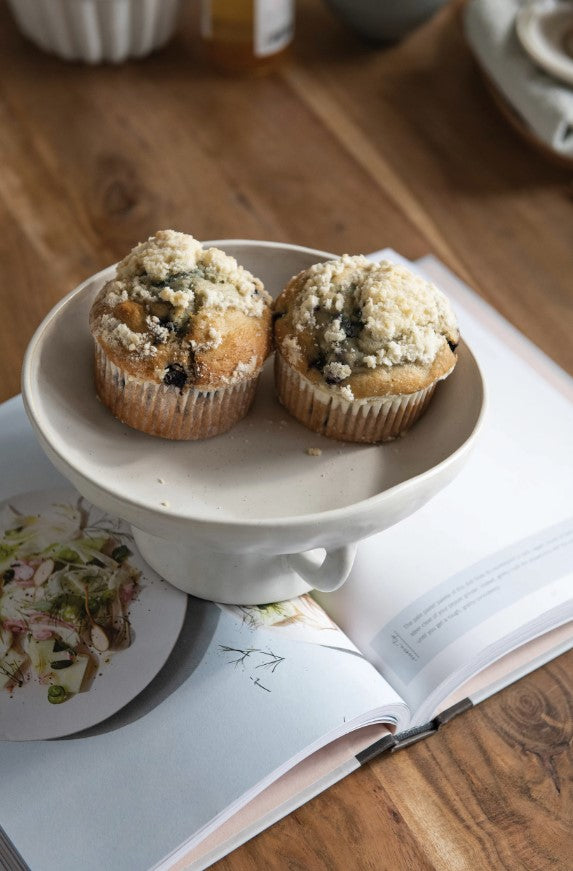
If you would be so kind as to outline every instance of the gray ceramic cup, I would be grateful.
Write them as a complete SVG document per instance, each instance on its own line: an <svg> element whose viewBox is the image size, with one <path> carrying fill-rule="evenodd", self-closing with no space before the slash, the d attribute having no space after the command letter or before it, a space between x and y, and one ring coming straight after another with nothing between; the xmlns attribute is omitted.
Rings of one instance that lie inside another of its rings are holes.
<svg viewBox="0 0 573 871"><path fill-rule="evenodd" d="M325 0L331 9L346 23L366 39L378 42L391 42L399 40L433 15L448 0Z"/></svg>

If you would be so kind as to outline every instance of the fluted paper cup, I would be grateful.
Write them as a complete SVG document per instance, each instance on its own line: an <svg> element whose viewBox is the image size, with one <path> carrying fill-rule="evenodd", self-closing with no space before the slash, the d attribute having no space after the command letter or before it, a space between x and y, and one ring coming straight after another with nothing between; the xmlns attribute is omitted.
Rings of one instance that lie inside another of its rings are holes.
<svg viewBox="0 0 573 871"><path fill-rule="evenodd" d="M306 379L291 366L277 350L275 357L275 383L279 400L292 415L311 430L325 436L344 441L375 443L390 441L405 433L422 415L429 403L436 386L437 381L414 393L373 398L348 400L340 394L320 387Z"/></svg>
<svg viewBox="0 0 573 871"><path fill-rule="evenodd" d="M95 350L95 378L97 394L114 416L127 425L148 434L174 440L191 440L206 439L227 431L247 414L255 396L258 376L222 387L187 388L183 389L137 378L127 373L111 361L101 346L96 341Z"/></svg>
<svg viewBox="0 0 573 871"><path fill-rule="evenodd" d="M141 58L165 44L174 32L181 0L8 0L9 7L22 33L39 47L66 60L95 64L104 62L119 63L129 58Z"/></svg>

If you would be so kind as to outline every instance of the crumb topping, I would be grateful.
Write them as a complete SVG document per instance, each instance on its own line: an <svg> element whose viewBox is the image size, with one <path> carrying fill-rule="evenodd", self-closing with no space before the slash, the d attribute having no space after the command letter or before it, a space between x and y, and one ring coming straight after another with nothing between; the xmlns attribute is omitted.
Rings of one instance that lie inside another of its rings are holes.
<svg viewBox="0 0 573 871"><path fill-rule="evenodd" d="M202 249L201 244L190 235L168 230L161 230L144 242L140 243L117 265L117 277L121 280L145 275L155 281L164 281L168 276L183 273L194 269Z"/></svg>
<svg viewBox="0 0 573 871"><path fill-rule="evenodd" d="M255 354L246 362L238 362L232 374L233 380L242 380L251 377L257 369L258 362Z"/></svg>
<svg viewBox="0 0 573 871"><path fill-rule="evenodd" d="M144 333L137 332L129 328L129 326L112 315L104 314L101 320L101 330L109 336L111 341L131 352L136 352L143 357L152 357L157 353L157 349L147 337Z"/></svg>
<svg viewBox="0 0 573 871"><path fill-rule="evenodd" d="M199 313L238 311L249 317L260 318L272 301L261 282L239 264L234 258L215 248L204 249L192 236L171 230L161 230L144 242L137 245L117 266L115 278L107 284L100 303L106 308L95 324L94 332L112 345L126 350L135 357L147 358L155 356L159 345L187 346L191 352L217 349L224 339L218 328L209 327L200 343L191 337L194 320Z"/></svg>
<svg viewBox="0 0 573 871"><path fill-rule="evenodd" d="M355 397L350 385L340 385L340 394L347 400L351 402L353 401Z"/></svg>
<svg viewBox="0 0 573 871"><path fill-rule="evenodd" d="M282 349L288 361L296 365L302 358L302 353L298 339L294 336L288 336L283 340Z"/></svg>
<svg viewBox="0 0 573 871"><path fill-rule="evenodd" d="M293 356L297 336L310 334L317 353L310 365L322 372L325 382L330 386L340 385L356 372L408 364L430 365L446 342L453 348L458 343L459 335L456 320L447 297L434 285L399 265L386 261L372 263L362 256L345 255L339 259L317 264L303 272L291 308L292 324L295 335L285 337L281 347L290 362L296 362ZM346 385L345 398L352 399L352 390Z"/></svg>

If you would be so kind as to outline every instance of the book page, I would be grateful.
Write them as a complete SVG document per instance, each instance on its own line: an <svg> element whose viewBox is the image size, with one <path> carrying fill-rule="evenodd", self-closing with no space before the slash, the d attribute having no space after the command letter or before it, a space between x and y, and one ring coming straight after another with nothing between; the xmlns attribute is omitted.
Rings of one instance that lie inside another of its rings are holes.
<svg viewBox="0 0 573 871"><path fill-rule="evenodd" d="M527 608L531 616L537 616L545 601L549 600L553 608L568 600L573 578L573 518L519 542L462 571L434 587L408 605L383 627L371 643L385 661L391 659L393 671L407 683L443 650L480 625L483 639L483 625L493 615L502 615L504 628L519 627ZM533 607L524 603L526 599L536 603Z"/></svg>
<svg viewBox="0 0 573 871"><path fill-rule="evenodd" d="M365 659L346 646L335 647L338 630L324 629L321 643L299 637L289 641L287 628L252 626L226 607L191 599L184 637L192 650L177 686L169 674L170 692L148 697L141 717L141 699L86 735L65 740L0 743L2 782L0 813L3 828L30 866L48 871L89 871L117 867L119 844L121 868L136 871L153 866L186 841L191 846L299 760L355 727L371 722L375 711L387 710L390 721L407 722L405 707ZM62 826L54 827L54 807L48 796L57 796L57 805L66 818L66 850L61 850ZM38 789L39 778L50 790ZM310 633L320 632L315 623Z"/></svg>
<svg viewBox="0 0 573 871"><path fill-rule="evenodd" d="M100 871L105 868L139 871L159 863L177 847L196 843L283 773L331 741L380 720L403 729L410 717L404 702L315 603L306 596L288 603L250 608L222 606L190 597L183 629L166 665L141 694L106 721L66 740L0 742L0 817L3 829L30 866L45 871ZM22 489L35 490L67 485L39 451L19 400L0 407L0 500Z"/></svg>
<svg viewBox="0 0 573 871"><path fill-rule="evenodd" d="M364 728L338 739L300 763L261 793L192 850L182 850L158 867L157 871L197 871L210 865L338 781L360 767L360 763L356 757L361 752L390 733L382 725Z"/></svg>
<svg viewBox="0 0 573 871"><path fill-rule="evenodd" d="M540 667L573 647L573 621L569 622L540 636L505 655L481 672L473 676L442 702L440 710L446 710L450 707L467 698L475 705L495 694L507 686Z"/></svg>
<svg viewBox="0 0 573 871"><path fill-rule="evenodd" d="M424 721L432 715L439 701L435 696L436 690L447 692L451 686L503 654L554 626L573 618L572 590L573 586L573 519L557 525L519 542L460 572L423 594L386 623L372 640L370 646L375 656L384 662L384 673L391 676L393 685L400 688L415 712L414 721Z"/></svg>
<svg viewBox="0 0 573 871"><path fill-rule="evenodd" d="M469 461L457 478L425 507L397 525L360 544L356 564L346 584L334 594L316 597L343 629L417 711L413 722L424 719L424 703L456 670L479 671L488 664L482 657L497 659L513 647L573 617L571 539L573 413L571 380L551 363L546 367L535 363L544 357L538 350L531 354L529 344L483 303L473 307L462 303L472 297L451 275L440 268L440 284L453 300L463 333L484 371L488 394L488 410L485 426Z"/></svg>

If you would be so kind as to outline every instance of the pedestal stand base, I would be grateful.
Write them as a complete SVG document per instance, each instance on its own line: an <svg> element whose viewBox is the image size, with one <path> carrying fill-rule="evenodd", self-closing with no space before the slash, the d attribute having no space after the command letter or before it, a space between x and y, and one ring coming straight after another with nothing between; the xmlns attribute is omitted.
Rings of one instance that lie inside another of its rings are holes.
<svg viewBox="0 0 573 871"><path fill-rule="evenodd" d="M267 556L255 554L229 554L200 548L193 544L167 541L132 527L136 544L147 563L171 584L194 596L227 604L257 605L293 598L309 591L311 587L290 567L287 555ZM316 564L320 564L322 551L312 551L304 555Z"/></svg>

